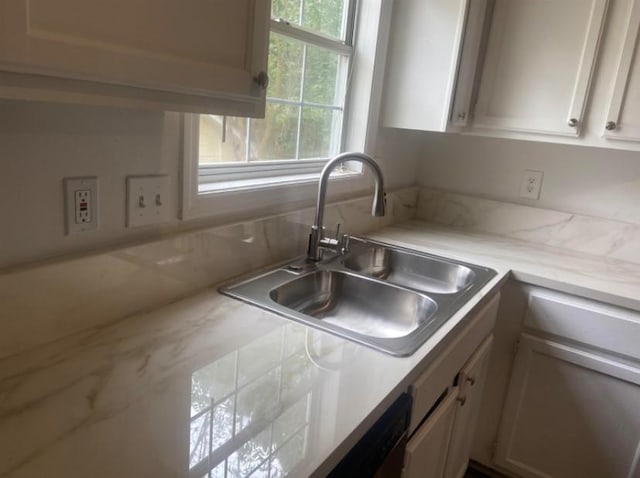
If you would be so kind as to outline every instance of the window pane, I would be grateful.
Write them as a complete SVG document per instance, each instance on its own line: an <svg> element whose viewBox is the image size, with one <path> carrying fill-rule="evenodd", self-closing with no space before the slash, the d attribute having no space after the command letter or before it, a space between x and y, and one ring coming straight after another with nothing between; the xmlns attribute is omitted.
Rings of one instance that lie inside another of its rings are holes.
<svg viewBox="0 0 640 478"><path fill-rule="evenodd" d="M296 155L297 134L298 128L299 107L290 105L267 102L265 119L251 120L250 161L295 159Z"/></svg>
<svg viewBox="0 0 640 478"><path fill-rule="evenodd" d="M344 0L305 0L304 3L302 26L312 30L318 32L340 39L344 39L344 30L345 6L347 2Z"/></svg>
<svg viewBox="0 0 640 478"><path fill-rule="evenodd" d="M287 99L299 101L300 97L301 77L303 58L303 43L271 32L269 58L269 78L270 80L267 92L268 97L283 99Z"/></svg>
<svg viewBox="0 0 640 478"><path fill-rule="evenodd" d="M302 26L316 33L320 33L337 39L344 40L345 32L345 9L348 3L346 0L305 0L302 3L300 0L273 0L272 5L272 18L281 18L293 24ZM303 5L302 19L300 13L300 6L301 2Z"/></svg>
<svg viewBox="0 0 640 478"><path fill-rule="evenodd" d="M309 102L327 105L337 105L342 103L342 100L338 85L338 69L341 55L327 50L310 45L307 45L307 54L305 68L304 91L304 101Z"/></svg>
<svg viewBox="0 0 640 478"><path fill-rule="evenodd" d="M292 23L299 24L300 20L300 0L272 0L272 18L282 18Z"/></svg>
<svg viewBox="0 0 640 478"><path fill-rule="evenodd" d="M223 117L211 115L200 115L199 156L199 162L201 165L222 163L223 162L246 162L246 145L247 123L246 118L226 117L226 134L223 139Z"/></svg>
<svg viewBox="0 0 640 478"><path fill-rule="evenodd" d="M342 113L341 111L322 108L310 107L303 107L302 119L300 147L300 158L327 158L335 154L339 148L340 124Z"/></svg>

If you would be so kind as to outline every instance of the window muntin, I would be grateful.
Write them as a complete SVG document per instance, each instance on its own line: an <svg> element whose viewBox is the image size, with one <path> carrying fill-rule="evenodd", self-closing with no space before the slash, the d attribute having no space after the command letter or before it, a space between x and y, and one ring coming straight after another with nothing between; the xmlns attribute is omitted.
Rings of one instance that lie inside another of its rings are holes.
<svg viewBox="0 0 640 478"><path fill-rule="evenodd" d="M297 12L298 24L302 24L305 28L272 19L269 68L270 83L267 92L266 114L264 119L255 119L201 115L199 122L199 185L240 179L310 173L319 171L324 161L341 151L348 75L352 51L349 27L354 10L352 0L274 0L272 15L284 12ZM328 34L333 34L345 39L329 39ZM333 15L326 15L327 9L332 9Z"/></svg>

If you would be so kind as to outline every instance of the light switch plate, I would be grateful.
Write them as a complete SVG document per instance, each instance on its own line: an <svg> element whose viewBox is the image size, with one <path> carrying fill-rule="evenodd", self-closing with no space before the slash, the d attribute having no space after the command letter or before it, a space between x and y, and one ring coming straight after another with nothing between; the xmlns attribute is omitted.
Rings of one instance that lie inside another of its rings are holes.
<svg viewBox="0 0 640 478"><path fill-rule="evenodd" d="M65 232L67 235L97 229L98 225L98 186L97 177L64 178L65 208Z"/></svg>
<svg viewBox="0 0 640 478"><path fill-rule="evenodd" d="M522 178L520 192L520 197L525 198L537 200L540 198L540 194L541 186L543 178L543 171L525 170Z"/></svg>
<svg viewBox="0 0 640 478"><path fill-rule="evenodd" d="M168 198L169 196L170 184L169 177L165 175L158 175L154 176L127 176L127 227L137 227L165 222L170 219Z"/></svg>

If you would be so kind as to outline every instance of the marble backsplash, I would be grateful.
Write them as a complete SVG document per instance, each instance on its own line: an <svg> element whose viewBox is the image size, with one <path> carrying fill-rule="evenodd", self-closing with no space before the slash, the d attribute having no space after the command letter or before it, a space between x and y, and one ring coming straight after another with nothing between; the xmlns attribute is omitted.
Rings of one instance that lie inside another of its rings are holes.
<svg viewBox="0 0 640 478"><path fill-rule="evenodd" d="M117 249L83 257L61 260L0 272L0 357L6 357L83 330L104 325L142 311L164 305L231 278L302 254L306 251L309 229L314 217L314 207L290 213L172 236L152 242ZM414 217L418 193L418 188L410 188L387 194L387 216L378 218L370 216L371 196L327 205L324 225L331 230L340 222L343 231L350 234L359 234Z"/></svg>
<svg viewBox="0 0 640 478"><path fill-rule="evenodd" d="M159 240L75 258L69 258L0 272L0 359L77 332L97 327L167 304L234 277L305 253L310 225L313 221L314 209L308 208L289 213L171 236ZM366 197L327 205L325 225L332 230L339 221L347 234L361 234L398 222L417 219L460 230L502 236L593 255L640 263L640 225L495 201L430 189L410 188L388 194L388 215L381 218L370 217L371 197Z"/></svg>
<svg viewBox="0 0 640 478"><path fill-rule="evenodd" d="M596 217L585 216L564 212L543 209L479 198L430 189L420 189L416 218L448 227L524 240L528 242L561 248L584 253L637 263L640 263L640 224L628 223Z"/></svg>

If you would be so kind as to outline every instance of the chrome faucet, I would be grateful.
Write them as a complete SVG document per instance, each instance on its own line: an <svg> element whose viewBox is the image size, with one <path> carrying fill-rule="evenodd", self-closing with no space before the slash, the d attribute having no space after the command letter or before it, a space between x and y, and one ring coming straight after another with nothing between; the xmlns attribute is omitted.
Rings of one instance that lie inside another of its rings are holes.
<svg viewBox="0 0 640 478"><path fill-rule="evenodd" d="M349 161L358 161L368 166L373 170L375 179L375 190L372 208L372 216L385 216L385 197L382 171L376 162L368 155L361 153L351 153L347 152L336 156L327 163L320 174L316 211L315 222L311 229L307 257L308 261L318 261L322 259L323 250L329 250L343 253L348 248L348 235L339 236L339 226L335 238L325 237L323 224L327 185L330 174L335 167Z"/></svg>

